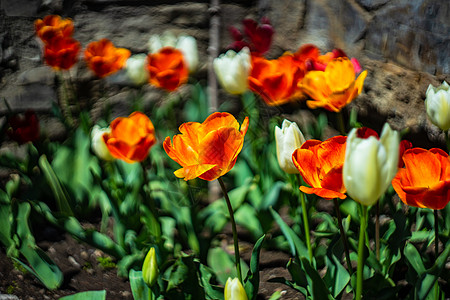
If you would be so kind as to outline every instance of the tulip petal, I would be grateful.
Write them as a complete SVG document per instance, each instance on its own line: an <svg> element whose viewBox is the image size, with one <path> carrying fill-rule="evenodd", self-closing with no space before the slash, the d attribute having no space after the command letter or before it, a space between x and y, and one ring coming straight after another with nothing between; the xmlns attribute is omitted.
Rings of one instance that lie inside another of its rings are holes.
<svg viewBox="0 0 450 300"><path fill-rule="evenodd" d="M347 198L346 197L346 195L342 193L331 190L330 190L323 188L311 188L303 186L300 186L300 190L305 193L308 194L314 194L320 197L329 200L336 198L343 199Z"/></svg>
<svg viewBox="0 0 450 300"><path fill-rule="evenodd" d="M441 165L439 160L433 154L428 151L424 149L418 148L413 148L413 149L406 151L403 157L405 164L405 166L408 171L407 175L409 179L411 186L425 187L433 185L436 182L440 180L441 170Z"/></svg>
<svg viewBox="0 0 450 300"><path fill-rule="evenodd" d="M180 169L174 172L175 176L179 178L183 178L185 181L193 179L200 176L201 175L215 167L216 167L216 165L206 164L198 164L200 165L187 166Z"/></svg>

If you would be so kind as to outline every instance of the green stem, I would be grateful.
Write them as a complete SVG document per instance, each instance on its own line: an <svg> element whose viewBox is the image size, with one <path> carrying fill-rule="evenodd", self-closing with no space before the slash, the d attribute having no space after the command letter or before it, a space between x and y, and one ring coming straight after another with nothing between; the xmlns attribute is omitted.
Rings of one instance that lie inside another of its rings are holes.
<svg viewBox="0 0 450 300"><path fill-rule="evenodd" d="M243 284L241 272L240 256L239 251L239 247L237 234L236 223L234 218L234 214L233 209L226 190L223 180L219 176L218 180L225 198L230 217L232 228L234 244L235 256L236 269L238 278L241 283Z"/></svg>
<svg viewBox="0 0 450 300"><path fill-rule="evenodd" d="M379 205L379 201L377 201L376 204L376 214L375 229L375 233L376 251L376 256L378 261L380 261L380 239L379 220L380 210Z"/></svg>
<svg viewBox="0 0 450 300"><path fill-rule="evenodd" d="M74 126L74 121L70 107L70 100L69 102L70 97L69 96L70 90L68 86L68 83L65 77L63 72L61 70L60 74L60 78L62 82L63 93L60 95L62 99L61 106L64 115L69 126L72 127Z"/></svg>
<svg viewBox="0 0 450 300"><path fill-rule="evenodd" d="M367 206L361 204L360 231L358 245L358 251L357 274L357 278L356 295L355 300L360 300L362 296L363 274L364 264L363 264L365 239L365 235L367 219Z"/></svg>
<svg viewBox="0 0 450 300"><path fill-rule="evenodd" d="M304 193L300 191L300 197L302 209L302 213L303 221L305 232L305 236L309 257L311 264L313 260L313 255L311 243L310 239L310 235L309 224L307 208ZM299 185L303 184L299 174L297 174L297 178Z"/></svg>
<svg viewBox="0 0 450 300"><path fill-rule="evenodd" d="M342 112L341 111L337 113L337 117L338 125L339 130L342 135L346 135L346 132L344 120Z"/></svg>
<svg viewBox="0 0 450 300"><path fill-rule="evenodd" d="M450 143L448 131L449 130L445 131L444 130L446 144L447 148L447 149L450 153Z"/></svg>
<svg viewBox="0 0 450 300"><path fill-rule="evenodd" d="M347 264L350 275L353 274L353 268L352 268L350 256L349 251L349 247L347 237L344 229L342 223L342 218L339 207L339 203L337 199L335 198L333 199L337 217L338 219L338 223L342 241L344 246L344 248Z"/></svg>
<svg viewBox="0 0 450 300"><path fill-rule="evenodd" d="M436 261L439 255L439 249L438 224L438 210L435 209L434 211L435 239L435 259ZM436 280L435 285L435 300L439 299L439 289L438 280ZM448 138L448 136L445 137Z"/></svg>

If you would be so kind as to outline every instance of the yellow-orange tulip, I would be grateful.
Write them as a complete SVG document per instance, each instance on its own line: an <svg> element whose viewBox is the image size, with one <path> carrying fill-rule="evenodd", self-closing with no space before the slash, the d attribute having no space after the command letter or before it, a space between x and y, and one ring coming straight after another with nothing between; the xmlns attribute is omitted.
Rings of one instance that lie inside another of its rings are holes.
<svg viewBox="0 0 450 300"><path fill-rule="evenodd" d="M71 19L63 19L57 15L49 15L41 19L36 20L34 24L36 33L39 38L45 43L49 43L53 38L58 37L68 37L72 36L74 28L73 23Z"/></svg>
<svg viewBox="0 0 450 300"><path fill-rule="evenodd" d="M298 98L299 94L298 84L304 73L298 68L298 63L293 55L289 54L285 54L277 59L272 60L268 60L262 57L252 56L252 68L248 79L249 87L252 91L260 95L265 102L271 106L275 106L284 104L296 98Z"/></svg>
<svg viewBox="0 0 450 300"><path fill-rule="evenodd" d="M172 47L164 47L159 50L159 52L149 54L147 58L148 62L147 68L150 74L149 81L152 84L157 87L172 91L176 90L179 86L187 82L189 70L183 56L183 53L179 50Z"/></svg>
<svg viewBox="0 0 450 300"><path fill-rule="evenodd" d="M89 43L84 53L86 62L88 66L98 77L102 78L116 72L124 67L128 58L130 57L131 53L128 49L122 48L116 48L110 40L106 39L102 39L100 40Z"/></svg>
<svg viewBox="0 0 450 300"><path fill-rule="evenodd" d="M307 101L307 106L313 109L320 107L323 107L329 111L338 112L361 93L364 81L368 71L363 71L355 81L355 71L352 63L347 57L339 57L329 62L324 71L309 71L302 80L299 85L300 89L312 99Z"/></svg>
<svg viewBox="0 0 450 300"><path fill-rule="evenodd" d="M116 158L121 159L128 163L138 162L142 161L146 158L151 147L155 144L156 140L154 133L154 126L148 117L144 114L140 112L134 112L128 117L118 117L110 123L111 133L104 133L103 138L106 145L112 156Z"/></svg>
<svg viewBox="0 0 450 300"><path fill-rule="evenodd" d="M175 176L189 180L198 177L205 180L211 181L220 177L232 169L243 146L244 137L248 128L248 117L245 118L241 127L232 114L224 112L217 112L210 115L203 123L193 122L184 123L179 128L181 134L175 135L172 143L170 137L166 137L163 145L167 155L182 166L182 168L174 172Z"/></svg>
<svg viewBox="0 0 450 300"><path fill-rule="evenodd" d="M415 148L404 151L403 160L405 164L405 168L401 168L392 181L392 185L402 201L407 205L424 208L437 209L442 209L450 202L450 162L449 155L443 150L436 148L428 150L420 148Z"/></svg>

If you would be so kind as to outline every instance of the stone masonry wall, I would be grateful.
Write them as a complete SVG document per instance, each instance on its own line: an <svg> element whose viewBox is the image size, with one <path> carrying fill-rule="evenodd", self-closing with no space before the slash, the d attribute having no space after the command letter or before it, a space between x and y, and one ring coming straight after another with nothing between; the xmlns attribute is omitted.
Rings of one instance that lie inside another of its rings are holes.
<svg viewBox="0 0 450 300"><path fill-rule="evenodd" d="M444 79L450 82L450 1L434 0L267 0L254 1L236 0L232 1L221 1L221 22L220 39L222 52L231 41L228 31L229 25L240 26L243 18L248 17L258 19L262 16L268 16L276 32L273 45L268 57L277 57L285 51L295 51L301 44L314 43L324 52L337 48L343 49L348 55L359 59L363 68L369 71L362 94L351 105L359 110L360 119L380 128L383 122L388 121L397 129L410 128L410 134L421 137L422 146L442 141L442 134L426 118L423 102L428 84L439 85ZM89 42L105 37L111 39L116 46L129 48L133 53L147 52L147 39L153 34L160 34L166 30L193 35L198 41L200 55L203 65L198 76L206 79L206 68L210 14L208 1L82 0L0 0L0 100L0 115L6 112L5 98L14 110L35 109L43 115L49 114L52 103L57 101L54 73L42 63L40 46L34 35L33 21L48 14L59 14L73 19L75 24L75 37L85 47ZM122 87L111 87L108 101L121 103L129 91ZM87 85L93 78L81 62L74 79ZM148 88L145 95L149 100L159 96L158 91ZM58 127L54 120L43 118L49 128ZM58 135L58 130L52 134Z"/></svg>

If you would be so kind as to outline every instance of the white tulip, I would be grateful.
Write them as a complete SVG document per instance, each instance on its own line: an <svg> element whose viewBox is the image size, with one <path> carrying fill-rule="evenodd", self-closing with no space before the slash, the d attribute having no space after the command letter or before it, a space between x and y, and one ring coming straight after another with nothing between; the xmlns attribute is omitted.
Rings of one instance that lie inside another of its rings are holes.
<svg viewBox="0 0 450 300"><path fill-rule="evenodd" d="M199 62L198 52L196 39L191 36L189 36L183 35L185 36L180 36L177 41L176 48L180 50L183 54L188 67L190 73L194 72L197 69Z"/></svg>
<svg viewBox="0 0 450 300"><path fill-rule="evenodd" d="M224 293L224 300L248 300L248 298L244 289L241 283L238 279L239 278L233 278L235 279L228 278L228 279L225 286Z"/></svg>
<svg viewBox="0 0 450 300"><path fill-rule="evenodd" d="M373 136L364 139L357 137L357 129L353 129L348 136L343 171L343 181L347 191L348 195L356 201L366 206L373 205L385 192L398 170L399 148L400 138L398 132L391 129L387 122L383 128L381 136L379 140Z"/></svg>
<svg viewBox="0 0 450 300"><path fill-rule="evenodd" d="M450 127L450 85L444 81L439 87L435 87L430 84L426 92L426 98L425 103L427 114L432 123L437 126L444 131L447 131Z"/></svg>
<svg viewBox="0 0 450 300"><path fill-rule="evenodd" d="M175 48L179 50L183 53L185 63L186 63L190 73L194 72L197 69L199 62L197 43L196 39L192 36L184 35L177 37L170 32L166 32L162 35L152 35L148 42L150 53L154 53L158 52L161 48L166 47L170 47Z"/></svg>
<svg viewBox="0 0 450 300"><path fill-rule="evenodd" d="M149 75L147 70L146 67L147 59L147 55L145 54L137 54L132 56L127 60L126 65L126 73L129 79L136 85L141 85L145 84L148 80Z"/></svg>
<svg viewBox="0 0 450 300"><path fill-rule="evenodd" d="M275 128L275 135L277 154L278 161L281 169L287 173L292 174L298 174L299 172L295 166L292 160L292 155L295 150L300 147L305 141L304 136L296 123L285 119L282 124L281 130L277 125Z"/></svg>
<svg viewBox="0 0 450 300"><path fill-rule="evenodd" d="M248 86L248 76L250 71L251 65L250 50L245 46L241 51L237 53L232 50L227 51L225 54L221 54L219 57L214 59L214 69L217 77L221 85L228 93L233 94L241 94L247 90Z"/></svg>
<svg viewBox="0 0 450 300"><path fill-rule="evenodd" d="M152 35L149 40L148 43L150 53L154 53L158 52L161 48L166 47L171 47L175 48L177 43L177 39L175 35L170 32L166 32L162 35Z"/></svg>
<svg viewBox="0 0 450 300"><path fill-rule="evenodd" d="M103 136L106 133L110 133L111 131L109 127L107 128L100 128L100 126L96 125L92 127L91 136L91 146L93 151L96 155L98 157L106 161L110 161L114 160L114 158L110 153L104 141Z"/></svg>

